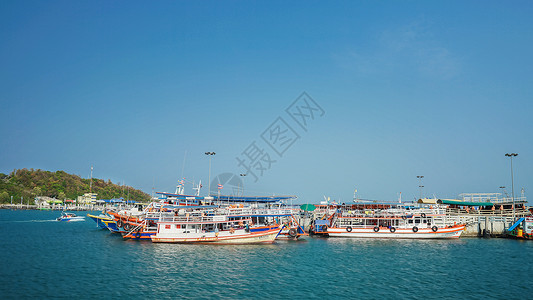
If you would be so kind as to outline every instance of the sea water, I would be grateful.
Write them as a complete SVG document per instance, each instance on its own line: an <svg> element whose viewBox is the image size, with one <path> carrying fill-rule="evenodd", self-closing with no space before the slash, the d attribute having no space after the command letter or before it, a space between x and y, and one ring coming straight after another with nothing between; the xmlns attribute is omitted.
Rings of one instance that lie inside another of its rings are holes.
<svg viewBox="0 0 533 300"><path fill-rule="evenodd" d="M238 299L329 299L344 298L367 299L533 299L533 241L498 239L465 238L450 240L401 240L318 238L310 237L301 241L278 241L269 245L243 245L237 246L157 244L146 241L123 240L121 236L96 227L96 223L87 217L83 222L59 222L54 220L61 214L56 211L22 211L0 210L0 295L0 299L41 298L109 298Z"/></svg>

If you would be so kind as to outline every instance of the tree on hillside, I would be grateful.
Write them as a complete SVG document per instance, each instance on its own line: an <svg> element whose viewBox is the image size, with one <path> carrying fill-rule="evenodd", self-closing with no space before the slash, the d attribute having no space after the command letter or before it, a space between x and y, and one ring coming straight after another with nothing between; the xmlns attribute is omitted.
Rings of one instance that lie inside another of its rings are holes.
<svg viewBox="0 0 533 300"><path fill-rule="evenodd" d="M42 191L40 187L34 187L32 191L32 194L37 197L38 195L39 197L42 193Z"/></svg>
<svg viewBox="0 0 533 300"><path fill-rule="evenodd" d="M0 203L5 203L10 202L10 198L9 194L5 191L4 190L1 194L0 192Z"/></svg>

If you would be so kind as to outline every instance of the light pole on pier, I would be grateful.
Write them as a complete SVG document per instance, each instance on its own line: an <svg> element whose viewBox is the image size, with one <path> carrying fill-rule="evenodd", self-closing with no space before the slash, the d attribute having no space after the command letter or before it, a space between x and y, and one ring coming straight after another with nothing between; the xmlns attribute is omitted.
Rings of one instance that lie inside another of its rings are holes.
<svg viewBox="0 0 533 300"><path fill-rule="evenodd" d="M505 189L504 191L505 187L506 186L501 186L498 188L500 188L502 192L501 191L502 195L502 198L506 198L504 197L505 195L504 196L505 192Z"/></svg>
<svg viewBox="0 0 533 300"><path fill-rule="evenodd" d="M510 158L511 168L512 189L512 194L513 212L513 220L515 220L515 206L514 189L514 180L513 169L512 158L517 156L519 154L515 153L507 153L504 155Z"/></svg>
<svg viewBox="0 0 533 300"><path fill-rule="evenodd" d="M208 192L208 196L209 196L211 191L210 186L211 182L210 178L211 174L211 157L215 155L217 153L213 152L205 152L205 155L209 156L209 175Z"/></svg>
<svg viewBox="0 0 533 300"><path fill-rule="evenodd" d="M244 193L244 177L248 175L246 174L240 174L240 175L242 178L243 187L242 188L242 197Z"/></svg>
<svg viewBox="0 0 533 300"><path fill-rule="evenodd" d="M424 186L422 184L422 178L423 180L424 176L416 176L419 180L420 196L419 200L420 199L422 199L422 190Z"/></svg>

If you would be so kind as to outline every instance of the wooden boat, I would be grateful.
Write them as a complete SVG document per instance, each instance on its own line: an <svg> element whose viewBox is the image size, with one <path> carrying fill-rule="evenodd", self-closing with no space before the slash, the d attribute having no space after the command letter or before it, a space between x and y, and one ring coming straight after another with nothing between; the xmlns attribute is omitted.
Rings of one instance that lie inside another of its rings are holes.
<svg viewBox="0 0 533 300"><path fill-rule="evenodd" d="M116 224L114 218L110 217L111 216L105 214L101 214L97 216L91 214L87 214L87 216L91 219L96 222L97 226L103 229L109 229L110 222Z"/></svg>
<svg viewBox="0 0 533 300"><path fill-rule="evenodd" d="M435 239L458 238L460 237L465 228L465 224L447 224L441 220L444 216L437 214L431 214L422 212L410 215L404 214L400 214L396 212L395 214L347 214L337 213L328 220L320 220L318 229L315 226L315 232L319 233L332 237L367 238L384 238L407 239Z"/></svg>
<svg viewBox="0 0 533 300"><path fill-rule="evenodd" d="M157 233L151 236L152 242L179 243L231 244L254 244L273 243L281 230L281 226L259 231L251 223L251 218L244 215L229 215L221 214L209 215L199 209L182 216L162 217L157 223Z"/></svg>

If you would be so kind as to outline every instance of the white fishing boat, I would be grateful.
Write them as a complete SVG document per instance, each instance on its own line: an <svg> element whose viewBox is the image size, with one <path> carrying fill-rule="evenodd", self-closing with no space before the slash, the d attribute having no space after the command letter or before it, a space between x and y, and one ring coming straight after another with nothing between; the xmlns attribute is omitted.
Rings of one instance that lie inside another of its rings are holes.
<svg viewBox="0 0 533 300"><path fill-rule="evenodd" d="M338 211L331 215L328 219L315 221L314 233L326 235L330 237L369 238L387 238L410 239L436 239L459 238L465 229L465 224L448 224L446 221L446 215L437 209L415 210L410 210L388 209L390 210L372 211Z"/></svg>
<svg viewBox="0 0 533 300"><path fill-rule="evenodd" d="M282 226L267 229L267 230L258 231L254 230L254 224L249 216L237 214L225 214L221 211L216 214L210 214L202 210L198 209L187 213L185 216L180 215L170 216L162 216L157 222L157 232L151 236L152 242L179 243L241 244L255 244L272 243L280 232Z"/></svg>

